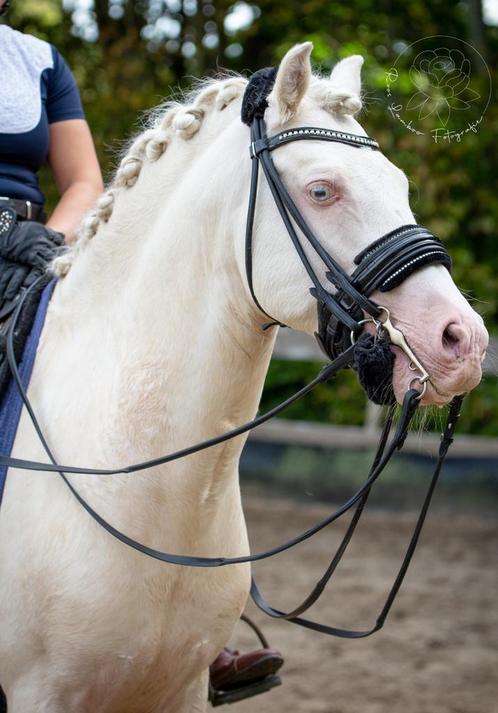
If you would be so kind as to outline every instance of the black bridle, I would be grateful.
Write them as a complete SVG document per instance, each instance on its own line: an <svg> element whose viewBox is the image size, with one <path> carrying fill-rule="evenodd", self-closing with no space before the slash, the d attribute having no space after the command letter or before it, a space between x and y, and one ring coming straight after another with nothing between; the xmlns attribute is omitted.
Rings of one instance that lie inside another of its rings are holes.
<svg viewBox="0 0 498 713"><path fill-rule="evenodd" d="M118 530L100 516L81 496L68 478L66 474L108 475L129 474L174 461L219 444L249 431L280 413L297 400L353 362L355 351L354 338L362 330L365 312L375 324L379 338L404 339L399 331L392 326L385 308L371 301L368 296L376 289L390 289L426 262L437 262L448 265L449 258L439 242L425 229L418 226L405 226L382 237L357 258L357 269L350 277L317 240L292 201L271 160L270 151L290 141L307 138L340 142L356 147L377 148L376 142L369 138L311 127L302 127L268 138L265 131L263 115L255 115L251 122L252 175L246 236L246 258L248 283L256 305L264 312L255 295L252 283L252 235L258 178L258 166L260 161L274 199L292 241L313 284L311 291L318 303L321 316L320 341L332 360L313 381L275 408L228 432L164 456L119 468L103 469L69 466L57 463L33 409L19 373L14 350L14 335L25 301L36 283L26 290L15 311L7 333L7 357L12 374L37 434L51 463L0 456L0 465L22 469L58 473L86 512L109 533L128 546L152 558L174 565L211 568L263 560L289 549L308 539L354 508L349 526L325 573L302 604L289 613L278 611L265 602L253 579L250 593L257 606L272 617L283 618L316 631L344 638L360 638L370 635L382 627L402 583L416 547L438 477L453 435L463 397L456 397L451 404L435 470L411 539L397 575L375 624L368 630L348 630L316 623L301 616L321 595L345 552L361 516L373 485L397 450L403 446L411 419L418 406L421 392L408 387L394 434L389 441L394 419L394 405L390 406L377 451L365 482L343 505L317 524L286 542L267 551L239 557L199 557L161 552L136 541ZM322 286L307 257L294 227L294 222L327 267L327 278L338 291L332 295ZM345 334L350 337L346 348L341 351L340 346ZM254 84L248 86L249 95Z"/></svg>
<svg viewBox="0 0 498 713"><path fill-rule="evenodd" d="M251 121L251 153L252 163L251 184L246 233L246 274L251 295L257 307L272 320L271 324L280 324L265 311L255 294L252 276L252 252L253 228L260 163L273 198L293 245L312 283L310 293L318 302L319 330L316 337L325 353L332 359L351 345L351 334L356 335L363 330L365 313L373 322L382 320L384 308L368 298L376 290L384 292L395 288L416 270L431 263L441 264L450 269L451 260L441 241L423 226L410 224L401 226L373 242L354 259L356 268L350 276L322 245L293 201L272 160L271 151L297 140L315 140L339 143L362 149L379 150L378 143L369 137L315 127L298 127L267 137L264 117L257 113ZM333 295L325 289L311 264L297 232L296 226L327 269L326 278L336 290Z"/></svg>

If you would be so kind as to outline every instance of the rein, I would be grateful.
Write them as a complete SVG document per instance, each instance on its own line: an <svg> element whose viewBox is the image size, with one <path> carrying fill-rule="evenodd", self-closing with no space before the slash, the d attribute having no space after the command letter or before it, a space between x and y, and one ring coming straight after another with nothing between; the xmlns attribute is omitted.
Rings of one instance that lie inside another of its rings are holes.
<svg viewBox="0 0 498 713"><path fill-rule="evenodd" d="M274 200L291 240L313 284L310 291L317 301L319 317L318 341L331 360L312 381L276 407L225 433L157 458L113 469L100 469L59 464L52 453L29 399L16 362L14 336L24 303L37 283L27 289L17 305L7 333L6 346L8 363L23 402L50 463L0 456L0 465L22 469L58 473L77 500L90 516L110 534L128 546L150 557L170 564L193 567L218 567L264 560L290 549L308 539L354 508L350 523L325 573L302 603L286 614L265 602L253 578L250 594L257 606L271 617L284 619L319 632L344 638L362 638L379 630L383 625L401 585L416 547L438 477L453 436L463 397L455 397L450 406L446 427L441 440L438 461L410 541L397 575L375 624L368 630L352 630L333 627L302 618L302 614L314 604L323 592L346 551L374 484L397 450L401 450L412 418L426 389L429 375L410 348L403 335L391 322L388 310L368 298L375 289L390 290L423 265L433 261L451 267L449 257L439 241L428 230L417 225L403 226L377 240L355 259L357 269L350 276L325 249L309 227L293 202L273 163L270 151L298 139L335 141L357 148L377 150L379 145L371 138L313 127L301 127L267 138L263 116L270 77L267 70L260 70L266 84L262 90L257 72L249 83L243 103L242 117L251 127L251 148L252 170L246 233L246 265L248 285L255 304L276 324L281 324L264 311L255 294L252 279L252 238L260 162ZM112 526L84 500L68 478L68 474L108 475L129 474L174 461L222 443L249 431L285 410L292 404L354 362L357 338L360 343L365 322L374 322L376 338L389 352L389 341L401 347L419 373L413 380L405 395L398 424L391 439L395 407L389 394L390 406L377 451L364 484L341 506L315 525L285 542L266 551L239 557L198 557L158 551L129 537ZM327 268L326 278L337 290L333 294L324 289L309 260L294 225L294 223ZM259 104L253 102L252 112L248 112L248 99L254 98L254 89L259 93ZM410 388L416 382L422 390Z"/></svg>

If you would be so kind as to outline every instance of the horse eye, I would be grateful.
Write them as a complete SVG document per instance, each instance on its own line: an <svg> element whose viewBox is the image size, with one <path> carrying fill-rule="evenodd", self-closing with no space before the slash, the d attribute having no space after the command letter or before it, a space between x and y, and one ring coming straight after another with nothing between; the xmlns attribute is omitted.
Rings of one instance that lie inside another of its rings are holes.
<svg viewBox="0 0 498 713"><path fill-rule="evenodd" d="M334 192L332 188L329 184L325 183L318 183L318 182L309 187L309 194L311 198L314 202L321 203L327 202L331 200L334 196Z"/></svg>

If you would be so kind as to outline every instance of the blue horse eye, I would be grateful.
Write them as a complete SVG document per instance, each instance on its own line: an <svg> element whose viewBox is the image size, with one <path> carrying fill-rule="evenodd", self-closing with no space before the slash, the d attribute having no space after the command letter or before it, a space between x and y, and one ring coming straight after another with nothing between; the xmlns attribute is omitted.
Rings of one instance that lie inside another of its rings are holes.
<svg viewBox="0 0 498 713"><path fill-rule="evenodd" d="M324 184L320 184L311 187L310 194L313 200L319 202L323 202L329 200L332 196L332 192L330 186Z"/></svg>

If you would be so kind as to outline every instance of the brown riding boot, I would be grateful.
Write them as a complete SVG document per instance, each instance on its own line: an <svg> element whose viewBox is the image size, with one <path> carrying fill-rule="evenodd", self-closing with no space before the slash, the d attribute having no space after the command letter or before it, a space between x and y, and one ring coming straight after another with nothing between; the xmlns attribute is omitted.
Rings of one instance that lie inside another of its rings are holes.
<svg viewBox="0 0 498 713"><path fill-rule="evenodd" d="M225 647L210 667L210 678L211 686L217 690L227 690L258 681L275 674L283 664L283 657L277 650L269 648L262 648L242 655L236 650Z"/></svg>

